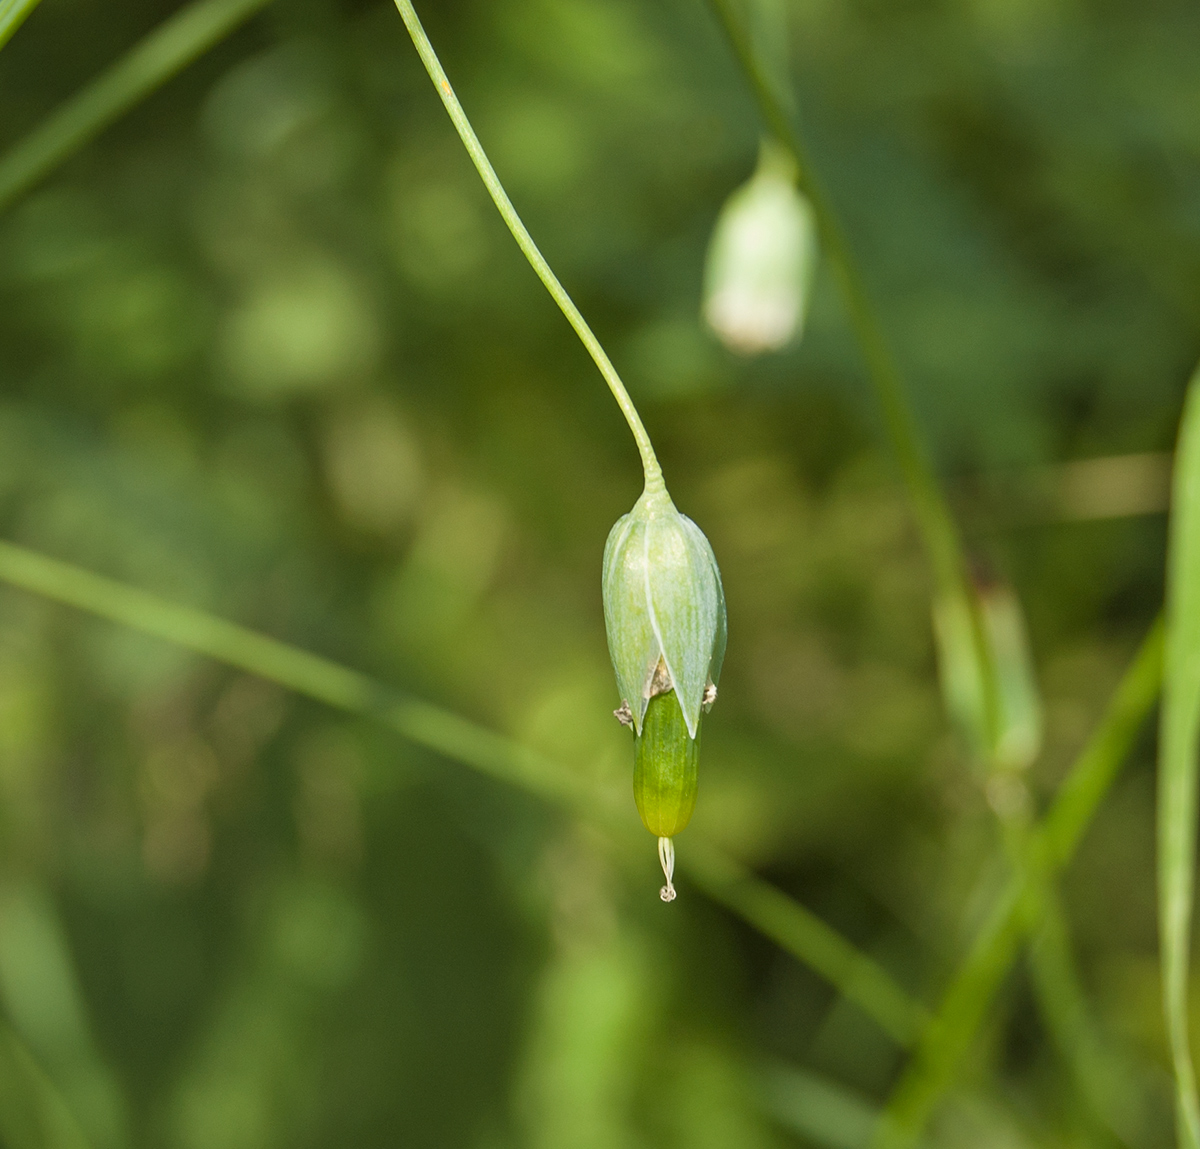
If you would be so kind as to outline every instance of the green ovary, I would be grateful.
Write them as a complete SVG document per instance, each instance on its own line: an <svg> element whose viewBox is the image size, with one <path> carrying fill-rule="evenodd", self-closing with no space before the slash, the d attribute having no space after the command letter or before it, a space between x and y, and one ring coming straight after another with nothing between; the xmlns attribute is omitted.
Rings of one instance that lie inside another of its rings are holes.
<svg viewBox="0 0 1200 1149"><path fill-rule="evenodd" d="M643 721L641 734L635 741L634 795L639 813L647 829L657 837L671 837L685 828L691 817L696 803L699 738L690 739L676 694L673 690L651 698Z"/></svg>

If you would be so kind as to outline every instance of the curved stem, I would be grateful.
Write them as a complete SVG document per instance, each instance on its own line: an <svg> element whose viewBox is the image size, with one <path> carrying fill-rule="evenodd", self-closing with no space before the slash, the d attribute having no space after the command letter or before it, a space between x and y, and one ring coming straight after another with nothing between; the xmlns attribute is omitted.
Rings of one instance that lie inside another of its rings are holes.
<svg viewBox="0 0 1200 1149"><path fill-rule="evenodd" d="M616 370L586 321L542 255L504 189L461 105L410 0L395 0L396 6L461 140L499 212L526 258L576 333L603 376L633 434L642 461L647 491L665 490L661 469L650 440L634 404Z"/></svg>

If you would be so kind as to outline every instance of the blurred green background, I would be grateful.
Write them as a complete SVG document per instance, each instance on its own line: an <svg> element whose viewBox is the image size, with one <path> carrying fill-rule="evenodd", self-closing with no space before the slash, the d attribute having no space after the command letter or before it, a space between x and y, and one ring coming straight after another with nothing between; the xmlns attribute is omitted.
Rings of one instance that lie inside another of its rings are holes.
<svg viewBox="0 0 1200 1149"><path fill-rule="evenodd" d="M507 733L631 802L632 746L617 722L598 591L603 540L641 491L637 454L604 385L503 228L441 108L393 7L382 0L276 0L0 216L0 535L325 654ZM0 1007L29 1055L56 1084L94 1149L397 1146L437 1149L854 1148L904 1061L884 1031L819 978L688 885L664 908L652 838L631 855L533 798L265 682L17 591L0 588ZM429 0L421 16L512 198L625 377L653 436L677 505L708 532L724 574L731 634L719 705L706 722L696 827L823 917L933 1004L1001 880L994 816L943 713L933 663L927 566L827 264L820 265L803 341L753 360L726 352L700 321L704 252L721 204L755 169L759 116L710 11L692 0ZM1166 457L1200 335L1200 10L1184 0L788 0L781 4L801 118L906 372L917 417L976 560L1020 592L1045 703L1045 749L1028 777L1036 805L1053 792L1162 599ZM1064 903L1094 1028L1128 1093L1119 1137L1093 1111L1018 962L930 1136L941 1147L1168 1146L1172 1138L1154 919L1152 743L1147 732L1064 878ZM12 143L178 7L172 0L45 0L0 56L0 148Z"/></svg>

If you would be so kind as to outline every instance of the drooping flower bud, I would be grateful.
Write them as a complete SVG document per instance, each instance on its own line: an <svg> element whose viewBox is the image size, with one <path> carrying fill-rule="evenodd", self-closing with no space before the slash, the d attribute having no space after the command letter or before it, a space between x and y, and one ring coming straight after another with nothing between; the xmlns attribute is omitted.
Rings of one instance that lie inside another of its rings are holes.
<svg viewBox="0 0 1200 1149"><path fill-rule="evenodd" d="M722 342L733 351L750 355L780 349L802 331L817 255L817 227L811 203L796 188L795 164L777 145L766 142L755 174L726 200L715 226L706 259L704 313L707 323Z"/></svg>
<svg viewBox="0 0 1200 1149"><path fill-rule="evenodd" d="M726 640L726 611L720 576L712 549L702 531L678 511L665 491L645 492L631 511L616 523L606 544L603 566L603 597L608 641L622 703L616 715L635 731L635 800L644 825L660 839L660 855L668 881L663 893L664 901L675 897L671 877L674 853L669 840L687 825L695 805L701 717L714 701Z"/></svg>

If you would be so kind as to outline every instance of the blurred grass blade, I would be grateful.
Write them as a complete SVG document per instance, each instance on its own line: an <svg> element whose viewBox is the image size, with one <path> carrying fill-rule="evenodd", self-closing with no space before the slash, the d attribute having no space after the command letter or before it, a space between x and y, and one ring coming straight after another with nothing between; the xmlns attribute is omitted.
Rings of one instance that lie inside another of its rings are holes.
<svg viewBox="0 0 1200 1149"><path fill-rule="evenodd" d="M216 44L269 1L265 0L203 0L186 6L151 32L99 77L70 98L33 131L0 158L0 211L7 207L111 123Z"/></svg>
<svg viewBox="0 0 1200 1149"><path fill-rule="evenodd" d="M960 1060L970 1046L993 997L1016 957L1022 938L1037 920L1041 888L1071 859L1084 832L1132 746L1157 697L1162 682L1163 626L1156 621L1111 699L1103 719L1072 766L1043 822L1030 833L1027 866L1011 879L976 938L924 1033L910 1062L893 1091L873 1141L874 1149L907 1149L917 1142L937 1101L952 1082Z"/></svg>
<svg viewBox="0 0 1200 1149"><path fill-rule="evenodd" d="M128 1121L125 1099L116 1078L104 1061L92 1036L87 1009L63 923L48 890L32 880L7 877L0 882L0 999L15 1031L51 1077L96 1149L118 1149L128 1143Z"/></svg>
<svg viewBox="0 0 1200 1149"><path fill-rule="evenodd" d="M1053 803L1034 835L1032 848L1038 863L1047 874L1053 874L1070 860L1094 814L1108 791L1158 695L1163 677L1164 626L1160 616L1151 628L1109 702L1104 717L1060 786Z"/></svg>
<svg viewBox="0 0 1200 1149"><path fill-rule="evenodd" d="M7 43L38 4L39 0L0 0L0 49Z"/></svg>
<svg viewBox="0 0 1200 1149"><path fill-rule="evenodd" d="M594 792L539 755L451 713L416 700L407 699L361 673L202 612L170 603L150 594L10 544L0 542L0 579L243 669L336 708L374 717L412 740L494 776L574 808L596 813Z"/></svg>
<svg viewBox="0 0 1200 1149"><path fill-rule="evenodd" d="M401 697L365 675L228 622L7 543L0 543L0 579L217 659L341 709L373 717L414 742L571 809L611 830L615 820L594 790L542 756L438 707ZM1114 695L1102 721L1076 761L1045 820L1031 835L1029 868L1015 877L996 905L933 1019L923 1028L915 1055L893 1094L873 1143L893 1149L915 1144L934 1105L947 1086L1034 919L1040 884L1069 860L1155 700L1161 683L1163 627L1154 625ZM879 965L810 913L711 846L698 840L681 860L702 889L838 987L898 1040L909 1041L920 1025L923 1012Z"/></svg>
<svg viewBox="0 0 1200 1149"><path fill-rule="evenodd" d="M1079 1091L1096 1118L1127 1145L1138 1144L1143 1105L1142 1088L1135 1066L1127 1064L1110 1048L1095 1023L1076 969L1067 924L1057 890L1048 883L1041 900L1041 913L1031 941L1029 956L1033 983L1042 1016L1059 1053L1068 1066Z"/></svg>
<svg viewBox="0 0 1200 1149"><path fill-rule="evenodd" d="M872 1149L907 1149L917 1143L938 1098L952 1082L955 1069L973 1039L992 998L1016 958L1023 934L1036 914L1035 890L1019 879L1014 879L998 900L925 1031L913 1057L897 1084L876 1128Z"/></svg>
<svg viewBox="0 0 1200 1149"><path fill-rule="evenodd" d="M1176 1082L1178 1138L1181 1149L1200 1149L1200 1110L1189 1038L1188 985L1196 855L1195 824L1197 813L1197 754L1200 741L1200 370L1190 381L1176 451L1168 541L1165 667L1159 749L1158 836L1159 918L1164 1008Z"/></svg>
<svg viewBox="0 0 1200 1149"><path fill-rule="evenodd" d="M879 1112L868 1099L839 1084L792 1066L779 1065L764 1068L761 1078L762 1098L765 1111L784 1128L801 1136L804 1140L824 1149L866 1149Z"/></svg>
<svg viewBox="0 0 1200 1149"><path fill-rule="evenodd" d="M901 1045L912 1045L929 1019L925 1009L901 991L881 966L814 915L722 853L702 842L693 844L688 851L688 870L693 881L716 901L734 910L762 933L793 953L803 950L811 967L840 989L844 996L858 1005Z"/></svg>
<svg viewBox="0 0 1200 1149"><path fill-rule="evenodd" d="M67 1103L17 1035L6 1022L0 1020L0 1136L6 1149L90 1149L90 1143Z"/></svg>
<svg viewBox="0 0 1200 1149"><path fill-rule="evenodd" d="M279 684L339 709L372 717L413 742L567 808L620 837L630 823L610 808L595 789L560 765L523 746L431 704L404 697L363 674L226 621L14 545L0 542L0 580L184 647ZM697 884L829 981L901 1041L911 1041L923 1012L879 965L786 895L757 879L718 850L695 839ZM680 857L680 868L691 873L690 849Z"/></svg>

